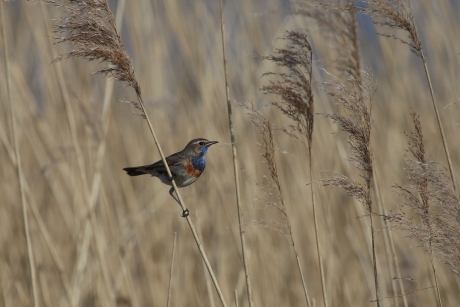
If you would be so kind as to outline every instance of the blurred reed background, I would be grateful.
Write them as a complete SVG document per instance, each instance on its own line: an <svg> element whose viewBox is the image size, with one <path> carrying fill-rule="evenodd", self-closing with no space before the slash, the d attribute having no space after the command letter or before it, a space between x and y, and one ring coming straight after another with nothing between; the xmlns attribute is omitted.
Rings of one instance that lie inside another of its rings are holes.
<svg viewBox="0 0 460 307"><path fill-rule="evenodd" d="M112 97L107 97L107 79L89 74L105 65L78 59L50 64L54 56L69 50L69 45L52 45L51 19L61 15L59 10L41 3L17 1L2 3L7 43L0 47L1 56L8 47L11 98L15 109L16 129L37 285L39 306L165 306L167 301L174 233L177 232L170 306L220 306L219 301L179 207L169 195L168 188L155 179L127 177L122 167L156 162L160 158L144 120L134 114L131 106L119 100L135 100L135 92L115 82ZM123 22L120 33L141 85L146 106L166 156L181 150L190 139L200 137L221 142L209 150L207 170L194 185L181 190L229 307L235 305L235 291L239 306L248 306L242 260L235 198L222 57L219 1L161 1L138 0L126 2L122 14ZM248 225L245 232L254 306L306 306L302 285L289 241L272 229L262 227L254 220L284 222L273 208L265 208L264 193L254 182L264 185L269 172L261 157L260 138L244 109L236 104L253 102L257 109L279 127L293 123L269 104L278 97L264 95L260 90L270 79L261 77L263 73L279 69L273 63L257 58L285 45L278 38L287 30L297 30L307 33L313 50L313 79L315 112L325 114L339 111L318 87L328 77L320 67L341 78L335 64L338 55L334 46L337 35L318 25L317 19L290 13L298 6L283 0L224 1L229 84L234 113L244 217ZM411 109L418 113L423 127L427 156L435 156L443 167L447 166L422 62L406 46L392 39L374 35L375 31L388 33L388 29L374 28L369 17L358 15L358 28L362 67L370 67L378 85L373 106L371 143L376 181L385 211L398 210L396 204L403 202L391 185L408 183L403 167L408 138L403 133L413 131ZM329 306L372 306L375 299L369 226L365 208L339 189L314 183L319 236ZM0 157L2 165L0 172L0 306L33 306L25 238L4 62L0 63ZM419 0L412 3L416 22L426 55L454 168L459 177L459 106L452 103L459 97L460 5L454 0ZM324 306L315 240L310 192L307 141L294 139L274 130L278 173L309 295L315 306ZM381 306L435 306L437 301L429 258L418 242L395 230L390 232L395 246L396 258L392 255L382 218L374 217ZM329 177L324 170L356 177L357 172L347 160L346 144L334 123L320 115L316 115L313 135L314 179ZM444 306L460 306L460 290L456 277L434 252L440 292ZM122 2L109 1L115 16ZM386 298L400 295L399 278L404 286L406 297ZM69 128L73 123L76 131L74 143ZM374 205L374 212L382 214L381 208Z"/></svg>

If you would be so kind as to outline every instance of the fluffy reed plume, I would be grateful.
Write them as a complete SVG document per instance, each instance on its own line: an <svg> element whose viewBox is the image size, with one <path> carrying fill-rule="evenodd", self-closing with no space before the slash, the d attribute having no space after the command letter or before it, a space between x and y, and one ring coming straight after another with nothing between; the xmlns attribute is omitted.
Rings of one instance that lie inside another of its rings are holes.
<svg viewBox="0 0 460 307"><path fill-rule="evenodd" d="M281 97L281 102L272 102L273 105L277 107L296 124L293 128L298 132L306 134L309 146L311 145L313 130L313 114L314 108L311 84L312 62L312 51L306 34L295 31L287 31L281 39L288 40L288 46L284 49L276 49L273 55L263 56L262 59L271 61L275 63L279 66L287 69L287 72L276 73L270 72L264 74L264 76L274 75L280 77L280 81L270 81L270 85L261 88L267 94L275 94Z"/></svg>
<svg viewBox="0 0 460 307"><path fill-rule="evenodd" d="M55 58L53 62L64 60L74 57L80 57L92 61L98 61L108 63L109 67L94 72L94 74L101 74L119 81L133 88L140 96L140 88L135 75L131 60L126 53L125 49L117 30L114 17L108 5L107 1L103 0L81 1L70 1L42 0L46 3L63 9L65 16L57 18L57 24L53 25L54 32L58 35L55 39L56 43L71 43L73 47L72 50Z"/></svg>
<svg viewBox="0 0 460 307"><path fill-rule="evenodd" d="M435 167L435 161L427 161L425 152L422 127L418 116L415 112L411 112L415 128L408 136L408 152L412 153L413 159L406 156L405 161L405 169L410 185L406 186L395 185L399 195L405 200L399 206L402 213L393 213L386 217L395 227L406 232L410 238L417 239L428 252L435 280L435 285L438 302L442 307L442 302L438 285L438 280L433 260L432 250L438 251L442 258L451 268L454 273L459 275L460 263L460 246L459 225L456 219L460 211L458 195L453 188L452 183L442 170Z"/></svg>
<svg viewBox="0 0 460 307"><path fill-rule="evenodd" d="M359 171L359 175L364 181L364 185L345 176L339 176L323 180L328 185L342 186L350 196L357 197L360 202L372 213L371 207L372 203L370 192L372 185L372 177L373 173L372 164L372 153L370 147L371 119L372 102L376 84L372 77L368 72L362 71L363 83L356 80L353 76L349 76L348 81L350 85L347 86L337 80L327 82L323 82L323 90L330 96L334 102L343 108L345 112L344 116L336 114L327 114L326 117L332 119L334 123L338 124L341 130L347 134L346 139L349 149L349 159Z"/></svg>
<svg viewBox="0 0 460 307"><path fill-rule="evenodd" d="M346 139L349 149L349 159L359 171L359 176L363 179L364 183L359 182L343 175L336 175L322 180L324 186L338 186L343 188L347 194L354 197L363 204L369 214L372 245L372 252L374 276L376 296L376 304L380 307L380 302L378 290L378 274L377 270L373 221L372 216L373 214L371 192L372 191L373 179L372 153L370 145L371 127L371 116L373 96L375 92L376 84L369 72L361 71L362 81L356 80L353 76L349 75L346 85L336 80L323 83L323 89L332 99L332 100L344 110L344 115L330 114L325 116L331 118L334 123L338 124L341 130L346 133Z"/></svg>
<svg viewBox="0 0 460 307"><path fill-rule="evenodd" d="M280 111L295 122L294 130L307 137L309 161L310 179L313 182L312 169L312 148L314 121L314 103L311 83L312 79L312 50L306 34L295 31L287 31L282 39L287 40L289 44L284 48L275 50L274 54L262 57L262 59L268 60L273 62L285 70L280 73L265 73L264 76L269 76L273 75L280 78L276 81L270 81L270 84L261 88L265 94L274 94L280 97L280 101L272 102ZM318 236L317 218L315 204L313 185L310 184L317 250L321 280L323 298L326 307L328 306L320 247Z"/></svg>
<svg viewBox="0 0 460 307"><path fill-rule="evenodd" d="M64 17L57 18L57 23L54 27L54 31L59 35L56 39L57 43L71 43L74 49L54 59L54 62L73 57L81 57L90 61L97 60L103 63L109 64L109 67L95 72L117 80L134 89L139 100L133 103L134 107L138 109L143 117L147 122L151 133L169 177L173 178L147 112L146 112L141 94L141 90L136 78L133 67L116 28L116 23L113 15L110 10L107 0L88 0L84 1L66 0L41 0L64 10ZM188 215L186 219L201 255L211 277L222 304L226 306L224 298L214 273L207 258L204 248ZM183 211L187 210L174 180L170 181L175 189L179 204Z"/></svg>
<svg viewBox="0 0 460 307"><path fill-rule="evenodd" d="M315 20L328 40L328 43L335 49L334 58L332 62L337 75L340 80L344 80L348 76L352 76L356 80L361 80L360 50L358 40L357 25L355 9L353 0L339 0L331 2L322 2L318 5L314 7L304 5L298 10L298 14L304 15ZM392 276L401 276L398 256L394 247L393 236L391 232L383 232L387 254L388 262L387 268ZM377 208L384 214L385 210L382 201L380 189L377 177L378 172L374 165L373 177L374 175L374 182L373 187L376 197ZM401 293L406 293L402 278L392 280L391 285L393 293L397 293L397 285L399 286ZM337 143L337 150L345 155L345 150L341 144ZM404 306L408 306L406 297L402 295ZM385 227L388 221L384 220ZM394 266L396 273L392 270ZM338 113L342 112L339 108Z"/></svg>
<svg viewBox="0 0 460 307"><path fill-rule="evenodd" d="M285 224L281 224L265 221L257 221L256 224L270 228L278 232L288 239L294 250L299 271L302 281L305 298L309 307L311 306L304 277L300 263L300 261L295 241L292 233L292 229L288 213L287 212L275 160L275 147L273 137L273 130L272 125L269 120L264 117L260 112L255 109L253 105L243 105L249 111L248 115L254 125L258 128L262 141L260 144L262 151L262 155L269 171L271 180L270 184L263 189L268 194L270 199L267 203L267 206L273 206L281 215Z"/></svg>
<svg viewBox="0 0 460 307"><path fill-rule="evenodd" d="M393 34L378 34L395 39L405 44L407 44L416 55L420 56L422 49L421 40L419 39L412 10L411 5L409 0L365 0L361 2L368 3L368 6L356 6L357 10L368 14L375 18L373 23L393 29L400 29L406 31L408 35L407 39L402 39Z"/></svg>
<svg viewBox="0 0 460 307"><path fill-rule="evenodd" d="M451 178L452 178L454 189L457 190L457 185L449 152L448 147L439 113L427 64L421 41L419 37L412 10L410 0L364 0L365 3L370 4L366 7L360 6L356 6L357 10L368 14L374 18L374 23L379 25L388 27L391 29L397 29L405 31L407 34L407 38L405 39L400 38L393 34L380 34L380 35L393 38L402 42L403 43L408 45L413 53L420 57L423 63L431 95L432 101L436 116L438 125L443 143L445 153L449 168Z"/></svg>

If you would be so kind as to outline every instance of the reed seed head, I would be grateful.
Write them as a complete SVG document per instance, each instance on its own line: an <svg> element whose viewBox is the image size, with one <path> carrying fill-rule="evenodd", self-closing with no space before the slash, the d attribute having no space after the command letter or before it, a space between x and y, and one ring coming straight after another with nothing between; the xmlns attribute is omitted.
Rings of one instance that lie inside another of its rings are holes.
<svg viewBox="0 0 460 307"><path fill-rule="evenodd" d="M102 74L110 78L120 81L126 86L132 87L140 97L141 91L131 61L126 52L120 36L117 31L114 17L106 0L88 0L84 1L66 0L41 0L46 3L55 6L64 10L64 16L56 19L57 23L53 26L54 32L57 36L55 38L56 43L70 43L72 46L72 50L55 58L53 62L64 60L74 57L80 57L92 61L98 61L109 64L108 68L101 69L94 72L94 74Z"/></svg>
<svg viewBox="0 0 460 307"><path fill-rule="evenodd" d="M332 119L334 123L338 124L341 130L346 133L345 137L349 148L349 159L359 171L359 175L365 180L365 186L345 176L337 175L332 178L323 179L324 185L333 185L342 187L350 195L355 197L362 202L371 214L371 197L370 192L372 185L373 170L372 165L372 152L370 147L372 102L376 87L375 82L370 72L362 71L361 74L363 81L355 79L352 75L348 75L347 85L335 79L327 82L323 82L323 90L330 96L333 101L344 110L344 115L336 114L327 114L326 117Z"/></svg>
<svg viewBox="0 0 460 307"><path fill-rule="evenodd" d="M282 99L271 103L275 106L296 123L295 129L299 132L305 134L307 138L309 146L311 147L313 131L314 117L314 112L313 95L311 83L312 75L312 50L306 34L301 33L297 31L287 31L282 39L288 41L287 47L275 50L274 54L262 57L262 59L271 61L285 69L283 72L277 73L270 72L263 75L266 76L278 76L280 80L274 81L270 81L270 84L262 87L262 91L266 94L276 94Z"/></svg>

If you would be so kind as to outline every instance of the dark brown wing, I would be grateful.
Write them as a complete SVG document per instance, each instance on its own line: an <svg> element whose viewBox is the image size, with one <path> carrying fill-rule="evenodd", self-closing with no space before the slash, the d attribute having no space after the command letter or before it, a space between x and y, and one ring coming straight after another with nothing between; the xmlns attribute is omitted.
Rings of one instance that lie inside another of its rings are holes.
<svg viewBox="0 0 460 307"><path fill-rule="evenodd" d="M185 162L185 156L183 156L181 152L179 152L165 158L168 165L169 167L174 166ZM158 171L166 171L166 169L162 160L159 160L153 164L146 166L145 166L147 170Z"/></svg>
<svg viewBox="0 0 460 307"><path fill-rule="evenodd" d="M160 160L150 165L134 167L130 167L124 168L128 175L133 176L137 176L146 174L150 174L155 176L162 172L166 172L166 169L162 160ZM185 162L187 157L181 152L179 152L165 158L167 162L169 167L175 166Z"/></svg>

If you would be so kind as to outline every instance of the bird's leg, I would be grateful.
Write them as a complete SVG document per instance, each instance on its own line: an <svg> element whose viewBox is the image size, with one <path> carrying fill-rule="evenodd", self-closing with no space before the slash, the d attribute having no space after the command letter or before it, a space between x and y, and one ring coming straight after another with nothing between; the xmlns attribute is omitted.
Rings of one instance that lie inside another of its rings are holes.
<svg viewBox="0 0 460 307"><path fill-rule="evenodd" d="M180 202L177 197L173 194L175 190L173 186L169 191L170 194L176 201L177 202L180 204Z"/></svg>
<svg viewBox="0 0 460 307"><path fill-rule="evenodd" d="M172 176L167 179L171 182L175 179L175 176L174 175L170 175Z"/></svg>
<svg viewBox="0 0 460 307"><path fill-rule="evenodd" d="M170 195L174 198L179 205L180 205L180 201L179 200L174 194L175 190L173 186L169 191ZM181 217L185 217L189 216L189 211L188 209L184 209L182 214Z"/></svg>

